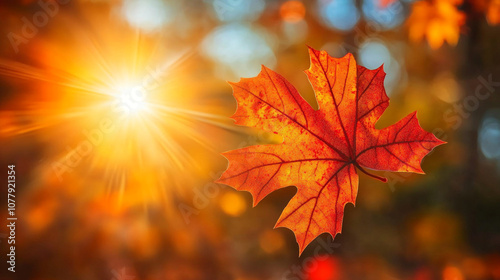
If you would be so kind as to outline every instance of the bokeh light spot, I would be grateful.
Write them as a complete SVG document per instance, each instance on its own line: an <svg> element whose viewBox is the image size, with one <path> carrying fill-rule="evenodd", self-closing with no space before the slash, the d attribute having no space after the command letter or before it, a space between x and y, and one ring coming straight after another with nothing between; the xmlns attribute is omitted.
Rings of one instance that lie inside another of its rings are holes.
<svg viewBox="0 0 500 280"><path fill-rule="evenodd" d="M291 22L297 22L303 19L306 13L306 9L303 3L299 1L291 0L293 1L288 1L283 3L280 8L280 13L281 17L284 21Z"/></svg>
<svg viewBox="0 0 500 280"><path fill-rule="evenodd" d="M247 25L238 23L227 24L216 29L206 36L202 44L202 52L208 57L217 63L225 69L229 70L234 74L233 77L249 77L258 75L262 63L272 69L276 63L276 59L270 45L266 40L266 33L257 29L251 27ZM228 75L223 75L226 80Z"/></svg>
<svg viewBox="0 0 500 280"><path fill-rule="evenodd" d="M327 257L323 256L322 258L318 258L314 260L316 268L310 272L308 279L313 280L336 280L340 279L340 267L339 263L337 259L333 257Z"/></svg>
<svg viewBox="0 0 500 280"><path fill-rule="evenodd" d="M221 198L219 203L222 210L227 214L235 217L239 216L245 212L247 207L246 208L246 203L244 199L242 198L240 194L233 192L226 192Z"/></svg>
<svg viewBox="0 0 500 280"><path fill-rule="evenodd" d="M460 270L457 267L453 266L446 266L443 270L442 274L443 278L443 280L462 280L464 279L463 275Z"/></svg>
<svg viewBox="0 0 500 280"><path fill-rule="evenodd" d="M399 26L404 22L406 15L405 9L401 3L397 0L385 7L381 7L380 0L364 0L362 8L363 14L367 21L374 25L379 29L383 30L392 29Z"/></svg>
<svg viewBox="0 0 500 280"><path fill-rule="evenodd" d="M496 159L500 162L500 119L493 116L493 114L487 114L482 123L479 133L479 143L480 149L484 156L489 159Z"/></svg>
<svg viewBox="0 0 500 280"><path fill-rule="evenodd" d="M170 21L172 16L173 16L173 12L170 6L168 6L166 2L159 0L124 0L122 8L122 12L124 16L131 25L137 28L141 29L145 31L153 31L153 30L161 27Z"/></svg>
<svg viewBox="0 0 500 280"><path fill-rule="evenodd" d="M462 93L459 85L454 76L449 72L444 72L437 75L433 80L431 86L431 91L440 99L448 103L456 102L462 97Z"/></svg>
<svg viewBox="0 0 500 280"><path fill-rule="evenodd" d="M301 21L292 22L284 21L282 24L282 28L284 35L285 38L287 42L292 44L302 42L306 39L308 32L308 25L306 21L304 20L299 20Z"/></svg>
<svg viewBox="0 0 500 280"><path fill-rule="evenodd" d="M250 1L240 0L212 0L212 6L216 14L217 18L221 21L252 21L257 19L262 13L265 7L265 2L262 0L254 0Z"/></svg>
<svg viewBox="0 0 500 280"><path fill-rule="evenodd" d="M383 68L387 75L384 81L384 85L386 89L387 94L390 96L393 90L397 84L400 78L400 74L401 68L399 64L392 56L389 50L386 45L381 42L373 40L369 40L361 45L359 52L359 64L364 66L369 69L375 69L383 65Z"/></svg>
<svg viewBox="0 0 500 280"><path fill-rule="evenodd" d="M260 246L262 250L269 254L271 254L277 252L283 248L285 244L283 237L277 230L266 230L260 237Z"/></svg>
<svg viewBox="0 0 500 280"><path fill-rule="evenodd" d="M324 23L329 27L342 31L349 31L356 25L359 20L360 16L359 12L353 0L332 0L328 1L319 1L318 8Z"/></svg>

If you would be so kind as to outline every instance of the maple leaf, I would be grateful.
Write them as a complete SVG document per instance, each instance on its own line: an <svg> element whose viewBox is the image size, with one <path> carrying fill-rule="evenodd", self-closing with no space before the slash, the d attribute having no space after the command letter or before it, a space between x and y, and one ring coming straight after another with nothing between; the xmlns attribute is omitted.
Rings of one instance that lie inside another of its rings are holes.
<svg viewBox="0 0 500 280"><path fill-rule="evenodd" d="M459 11L457 6L461 4L463 0L430 0L428 1L418 1L413 4L411 14L408 19L409 29L409 36L412 41L419 41L426 37L431 49L438 49L445 41L449 44L453 46L458 43L460 31L465 22L465 14Z"/></svg>
<svg viewBox="0 0 500 280"><path fill-rule="evenodd" d="M311 67L305 72L316 93L319 110L314 110L285 78L263 66L259 76L252 78L243 78L237 83L231 83L239 107L232 117L238 125L253 127L281 135L284 140L281 144L257 145L223 153L230 165L217 182L226 184L238 190L248 191L252 194L254 207L271 192L289 186L296 186L297 192L284 209L275 227L287 227L294 232L301 254L306 246L319 235L326 232L335 237L341 230L344 208L347 203L355 204L358 188L358 170L385 182L385 178L368 173L365 168L381 170L423 173L420 163L424 156L443 142L421 128L414 112L390 127L378 130L374 125L390 103L383 86L385 74L382 67L373 70L357 65L351 53L340 59L330 57L325 51L319 51L309 48Z"/></svg>
<svg viewBox="0 0 500 280"><path fill-rule="evenodd" d="M490 25L496 25L500 24L500 0L490 0L490 1L487 12L486 13L486 17Z"/></svg>
<svg viewBox="0 0 500 280"><path fill-rule="evenodd" d="M476 12L486 13L485 14L487 20L490 25L496 25L500 24L500 0L475 0L477 1L472 1L470 2L474 8Z"/></svg>

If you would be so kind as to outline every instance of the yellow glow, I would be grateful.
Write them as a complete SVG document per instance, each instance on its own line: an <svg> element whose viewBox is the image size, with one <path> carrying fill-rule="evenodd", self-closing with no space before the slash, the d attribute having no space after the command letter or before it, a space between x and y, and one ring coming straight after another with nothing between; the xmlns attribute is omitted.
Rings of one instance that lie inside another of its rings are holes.
<svg viewBox="0 0 500 280"><path fill-rule="evenodd" d="M285 242L283 237L278 231L274 230L268 230L264 232L260 236L259 240L260 246L262 250L269 254L275 253L283 249Z"/></svg>
<svg viewBox="0 0 500 280"><path fill-rule="evenodd" d="M151 112L151 108L147 102L147 90L139 86L121 86L119 92L116 96L116 106L123 108L123 113L129 116L137 116L143 113L147 112Z"/></svg>
<svg viewBox="0 0 500 280"><path fill-rule="evenodd" d="M464 278L462 272L457 267L453 266L446 266L443 270L442 274L443 278L441 279L446 280L463 280Z"/></svg>
<svg viewBox="0 0 500 280"><path fill-rule="evenodd" d="M223 211L228 215L237 217L244 213L246 210L246 203L242 197L241 196L241 195L234 192L228 192L223 195L220 201L220 206Z"/></svg>
<svg viewBox="0 0 500 280"><path fill-rule="evenodd" d="M47 159L40 170L51 184L56 184L62 188L74 189L78 186L96 196L111 197L118 207L134 206L138 204L159 205L167 210L172 193L182 196L190 194L190 189L211 180L212 163L220 159L219 152L228 148L214 148L227 141L215 141L214 138L228 135L234 130L231 120L221 116L230 115L230 111L220 111L222 107L215 98L207 95L206 84L209 77L200 77L189 74L198 67L193 58L193 52L175 44L165 44L162 36L149 37L137 29L121 24L109 24L109 13L91 14L96 28L75 28L71 17L55 17L52 26L62 28L60 32L48 32L52 37L30 43L37 51L33 64L25 64L12 60L0 59L0 75L15 84L30 85L21 87L12 104L16 104L15 109L0 112L0 137L18 137L20 143L46 143L43 156ZM212 100L210 105L200 101L200 97Z"/></svg>

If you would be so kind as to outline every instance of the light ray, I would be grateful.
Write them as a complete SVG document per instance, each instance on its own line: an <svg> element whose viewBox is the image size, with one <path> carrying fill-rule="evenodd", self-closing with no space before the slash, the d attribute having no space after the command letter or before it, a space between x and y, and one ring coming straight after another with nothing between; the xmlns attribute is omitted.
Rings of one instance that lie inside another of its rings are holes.
<svg viewBox="0 0 500 280"><path fill-rule="evenodd" d="M197 180L192 174L207 172L206 161L200 160L200 156L207 157L209 153L216 157L220 151L211 143L209 131L217 130L236 131L231 121L216 114L199 111L190 109L190 103L197 99L200 93L193 92L189 83L184 83L192 66L191 61L196 55L195 50L176 47L180 51L170 51L160 48L160 42L148 38L138 31L126 30L130 36L118 29L111 33L119 36L89 34L87 29L74 31L75 43L70 47L40 43L41 51L39 57L53 57L30 63L23 64L12 60L0 59L0 77L8 78L8 84L23 80L23 85L12 100L17 106L10 109L1 108L0 121L8 124L0 129L1 136L25 139L34 136L44 142L48 160L44 171L63 181L67 178L96 178L105 185L103 190L95 189L95 193L106 193L117 197L119 206L134 200L150 203L159 199L166 200L172 192L185 192L186 186ZM100 129L103 122L114 128L107 131ZM197 131L203 126L204 133ZM54 166L63 168L55 171ZM68 159L78 159L71 163ZM67 182L68 188L73 184Z"/></svg>

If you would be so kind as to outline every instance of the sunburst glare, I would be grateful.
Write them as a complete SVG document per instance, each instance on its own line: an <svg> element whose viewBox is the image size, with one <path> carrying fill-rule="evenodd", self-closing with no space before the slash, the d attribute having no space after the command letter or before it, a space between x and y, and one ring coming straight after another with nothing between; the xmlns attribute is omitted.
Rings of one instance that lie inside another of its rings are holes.
<svg viewBox="0 0 500 280"><path fill-rule="evenodd" d="M0 60L0 74L10 83L26 81L18 97L12 99L16 106L7 104L0 117L5 124L0 131L1 135L22 139L29 139L33 137L44 144L44 160L40 172L46 175L41 178L56 178L61 185L69 185L79 177L89 182L98 181L104 188L96 186L85 188L83 192L96 193L105 192L117 198L118 204L129 203L165 203L174 188L180 192L210 177L209 160L217 157L220 150L214 149L211 139L219 130L231 130L230 120L215 114L216 110L204 103L202 107L197 100L201 97L210 99L191 82L189 73L196 65L192 63L196 53L179 46L166 45L163 37L159 36L152 38L123 23L112 26L99 25L99 28L75 26L75 22L68 18L60 17L58 25L71 27L72 35L59 44L33 40L27 47L36 47L39 56L28 59L26 64L8 60ZM94 14L93 22L97 24L105 21L105 16L96 19Z"/></svg>

